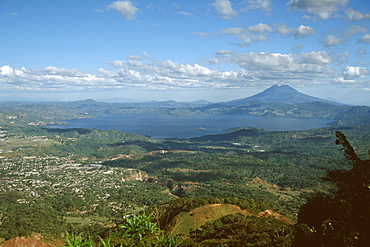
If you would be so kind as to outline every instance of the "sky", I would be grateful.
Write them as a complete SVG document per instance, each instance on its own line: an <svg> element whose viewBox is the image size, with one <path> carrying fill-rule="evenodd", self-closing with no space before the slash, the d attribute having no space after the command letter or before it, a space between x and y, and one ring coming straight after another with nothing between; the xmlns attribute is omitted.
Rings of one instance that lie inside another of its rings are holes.
<svg viewBox="0 0 370 247"><path fill-rule="evenodd" d="M169 100L183 101L206 100L213 102L227 101L251 96L273 85L289 85L300 92L325 99L329 98L351 105L370 105L370 5L368 0L163 0L127 0L123 1L101 0L0 0L0 100L16 99L65 101L89 99L100 100L115 98L164 101Z"/></svg>

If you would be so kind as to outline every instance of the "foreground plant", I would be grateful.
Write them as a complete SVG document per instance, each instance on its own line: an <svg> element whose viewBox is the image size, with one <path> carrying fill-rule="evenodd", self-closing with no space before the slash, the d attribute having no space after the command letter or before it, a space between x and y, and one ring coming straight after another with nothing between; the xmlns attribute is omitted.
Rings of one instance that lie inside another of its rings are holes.
<svg viewBox="0 0 370 247"><path fill-rule="evenodd" d="M100 243L94 243L91 236L85 237L83 233L76 235L73 233L66 233L66 242L69 244L63 247L92 247L97 246L110 247L117 246L144 247L148 246L159 247L174 247L179 246L180 242L181 242L179 237L166 237L165 232L159 228L158 224L152 221L153 219L153 214L147 214L144 212L127 217L124 222L120 225L118 229L107 238L103 239L102 237L98 236Z"/></svg>
<svg viewBox="0 0 370 247"><path fill-rule="evenodd" d="M87 239L83 236L85 234L81 233L77 235L76 235L73 233L69 234L71 233L66 232L66 240L68 245L62 246L65 247L85 247L83 246L89 247L93 247L93 243L91 238L89 235Z"/></svg>
<svg viewBox="0 0 370 247"><path fill-rule="evenodd" d="M152 222L153 214L147 215L145 212L125 218L125 223L119 226L124 231L122 235L123 241L124 246L160 246L167 247L178 246L180 242L178 238L171 237L167 238L164 231L160 229L157 223Z"/></svg>

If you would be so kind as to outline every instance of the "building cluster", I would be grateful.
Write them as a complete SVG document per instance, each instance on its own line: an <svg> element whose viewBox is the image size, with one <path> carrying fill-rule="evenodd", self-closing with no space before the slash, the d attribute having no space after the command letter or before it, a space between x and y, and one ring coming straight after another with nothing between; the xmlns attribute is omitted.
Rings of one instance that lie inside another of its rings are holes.
<svg viewBox="0 0 370 247"><path fill-rule="evenodd" d="M126 189L128 193L131 187L136 184L126 182L133 181L143 182L147 177L146 173L142 171L134 169L102 166L101 164L77 164L67 157L39 157L27 156L29 157L0 158L0 192L16 192L23 196L17 201L20 203L31 203L38 199L50 197L59 194L66 194L83 201L96 202L90 206L95 208L103 202L110 204L113 211L119 208L121 202L117 202L116 199L110 199L112 193L119 190ZM82 211L78 214L86 213L88 211Z"/></svg>

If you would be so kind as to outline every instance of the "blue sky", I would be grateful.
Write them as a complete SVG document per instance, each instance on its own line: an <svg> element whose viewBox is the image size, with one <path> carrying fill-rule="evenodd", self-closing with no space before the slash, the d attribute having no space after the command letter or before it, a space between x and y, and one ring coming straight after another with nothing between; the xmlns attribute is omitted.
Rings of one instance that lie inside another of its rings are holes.
<svg viewBox="0 0 370 247"><path fill-rule="evenodd" d="M107 99L116 97L144 100L166 100L189 101L201 99L216 102L248 97L275 84L287 84L304 93L323 98L332 98L347 104L370 105L370 5L367 0L213 0L206 1L164 0L159 1L143 0L110 1L104 0L67 0L61 1L47 0L1 0L0 5L0 99L12 98L54 100Z"/></svg>

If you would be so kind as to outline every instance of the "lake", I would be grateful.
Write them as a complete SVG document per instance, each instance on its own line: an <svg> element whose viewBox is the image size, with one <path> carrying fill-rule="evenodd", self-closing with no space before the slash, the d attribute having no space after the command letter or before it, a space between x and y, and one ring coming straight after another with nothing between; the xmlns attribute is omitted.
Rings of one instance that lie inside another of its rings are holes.
<svg viewBox="0 0 370 247"><path fill-rule="evenodd" d="M155 114L107 114L91 118L67 120L68 125L49 125L50 128L93 128L106 130L110 129L114 129L126 132L149 136L152 138L186 138L225 133L225 129L237 127L254 127L272 130L286 131L287 130L303 130L326 127L326 124L334 120L322 119L308 119L286 118L262 118L258 116L250 115L191 115L179 116Z"/></svg>

